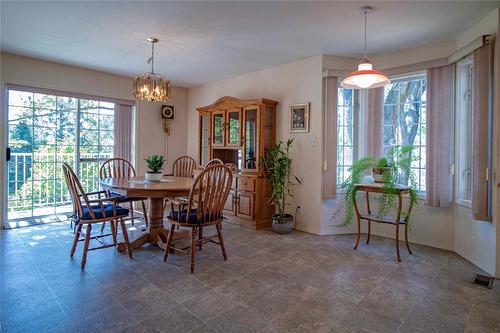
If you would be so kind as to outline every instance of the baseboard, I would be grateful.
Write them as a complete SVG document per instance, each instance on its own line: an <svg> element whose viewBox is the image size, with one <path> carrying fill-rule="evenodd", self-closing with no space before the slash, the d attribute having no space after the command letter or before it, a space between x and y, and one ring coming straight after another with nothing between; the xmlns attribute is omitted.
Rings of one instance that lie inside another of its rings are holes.
<svg viewBox="0 0 500 333"><path fill-rule="evenodd" d="M473 259L468 256L463 254L456 250L454 250L455 253L463 258L472 264L478 267L493 277L500 279L500 276L495 276L495 272L491 272L486 266L488 266L478 260Z"/></svg>

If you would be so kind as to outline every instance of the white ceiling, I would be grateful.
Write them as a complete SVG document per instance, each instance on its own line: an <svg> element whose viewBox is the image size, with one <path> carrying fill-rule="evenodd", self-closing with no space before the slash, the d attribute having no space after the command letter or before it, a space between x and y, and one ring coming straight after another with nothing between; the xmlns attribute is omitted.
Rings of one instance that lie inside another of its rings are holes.
<svg viewBox="0 0 500 333"><path fill-rule="evenodd" d="M368 53L381 53L454 38L478 21L493 9L500 6L500 1L444 1L334 2L150 2L143 1L125 2L118 1L102 2L73 1L53 2L42 1L30 2L1 2L1 47L3 51L129 76L149 70L145 61L149 56L150 48L145 40L149 35L161 38L157 48L156 71L169 77L176 85L191 86L319 54L359 56L362 51L363 19L357 10L360 5L373 5L375 10L368 18Z"/></svg>

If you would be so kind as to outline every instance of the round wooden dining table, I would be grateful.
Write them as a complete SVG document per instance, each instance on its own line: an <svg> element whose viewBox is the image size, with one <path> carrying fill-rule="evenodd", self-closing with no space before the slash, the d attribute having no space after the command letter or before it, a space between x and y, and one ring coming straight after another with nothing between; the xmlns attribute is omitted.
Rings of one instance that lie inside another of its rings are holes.
<svg viewBox="0 0 500 333"><path fill-rule="evenodd" d="M107 178L100 181L100 185L105 189L115 193L131 197L141 197L149 199L149 225L144 233L130 243L132 248L138 248L145 244L154 244L164 249L167 241L168 233L165 229L163 224L164 216L164 198L183 196L188 195L194 180L193 178L165 176L161 182L149 182L140 177L126 178ZM118 245L118 251L123 251L126 249L124 243ZM176 234L176 238L183 237L182 232Z"/></svg>

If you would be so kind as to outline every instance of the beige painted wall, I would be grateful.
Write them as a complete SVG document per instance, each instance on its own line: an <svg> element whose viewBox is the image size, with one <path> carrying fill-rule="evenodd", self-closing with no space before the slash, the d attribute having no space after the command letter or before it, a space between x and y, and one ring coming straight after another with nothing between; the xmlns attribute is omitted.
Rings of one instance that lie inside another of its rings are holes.
<svg viewBox="0 0 500 333"><path fill-rule="evenodd" d="M479 36L487 34L497 34L499 9L497 8L491 12L469 29L460 35L456 39L457 49L461 48L478 38Z"/></svg>
<svg viewBox="0 0 500 333"><path fill-rule="evenodd" d="M213 82L188 89L188 153L193 156L197 156L198 148L198 121L196 107L209 104L223 96L228 95L243 99L249 99L263 97L273 99L279 102L277 109L277 140L285 140L290 137L295 137L293 152L293 173L302 178L303 185L294 188L295 196L289 208L290 212L294 213L298 202L302 206L302 213L297 218L298 229L313 233L320 233L320 201L321 149L322 85L321 81L322 63L322 56L317 56ZM302 102L311 102L310 133L288 133L288 115L289 105Z"/></svg>
<svg viewBox="0 0 500 333"><path fill-rule="evenodd" d="M382 70L384 69L397 67L429 61L442 58L446 58L456 50L456 40L450 40L441 42L424 45L410 49L406 49L395 52L374 55L370 58L378 69Z"/></svg>
<svg viewBox="0 0 500 333"><path fill-rule="evenodd" d="M170 136L167 136L164 131L164 122L160 117L161 103L141 102L138 105L138 116L136 119L136 140L137 144L136 153L136 163L137 171L141 174L146 171L144 157L154 154L162 154L166 155L166 165L163 171L170 172L174 161L178 157L186 154L187 150L187 89L183 88L173 87L172 94L172 98L169 102L164 104L174 105L175 111L174 120L171 120L171 125Z"/></svg>
<svg viewBox="0 0 500 333"><path fill-rule="evenodd" d="M70 66L4 53L0 53L1 85L2 89L8 83L107 97L120 99L133 100L131 78ZM187 89L174 87L172 93L173 99L165 104L174 105L176 114L171 126L172 130L170 138L165 136L163 129L163 124L160 118L160 104L145 102L138 102L136 109L136 149L135 153L138 170L141 174L144 170L143 158L149 154L167 154L167 165L166 170L170 170L171 164L175 158L186 153L187 121L186 109L187 105ZM3 156L5 149L5 137L4 128L0 125L0 151L2 155L0 162L1 187L0 196L0 221L5 214L4 199L5 191L4 177L5 163ZM2 112L0 114L0 124L4 123L7 111L4 105L4 95L2 92L1 97Z"/></svg>

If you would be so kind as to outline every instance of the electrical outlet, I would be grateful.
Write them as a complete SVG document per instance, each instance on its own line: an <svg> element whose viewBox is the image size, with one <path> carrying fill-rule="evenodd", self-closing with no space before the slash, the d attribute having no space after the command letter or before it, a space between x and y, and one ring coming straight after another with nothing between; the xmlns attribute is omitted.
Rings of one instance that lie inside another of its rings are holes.
<svg viewBox="0 0 500 333"><path fill-rule="evenodd" d="M302 213L302 209L301 206L297 206L296 211L299 215L300 214Z"/></svg>

